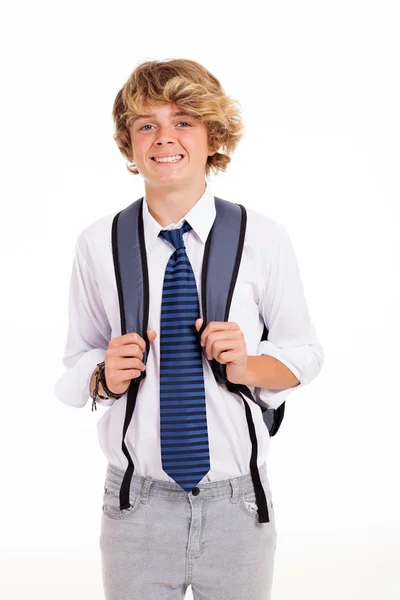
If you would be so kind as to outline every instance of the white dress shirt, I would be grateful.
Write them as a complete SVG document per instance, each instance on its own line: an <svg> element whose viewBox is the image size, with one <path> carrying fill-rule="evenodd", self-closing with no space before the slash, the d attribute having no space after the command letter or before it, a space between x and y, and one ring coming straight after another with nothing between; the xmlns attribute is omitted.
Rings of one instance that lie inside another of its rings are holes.
<svg viewBox="0 0 400 600"><path fill-rule="evenodd" d="M237 323L244 334L248 355L271 355L286 365L301 382L297 387L281 390L249 387L254 397L275 408L282 404L294 390L311 382L319 373L323 363L323 348L317 339L314 327L309 315L295 253L284 225L247 207L247 226L242 257L228 320ZM111 232L113 218L121 209L97 220L85 228L77 238L70 283L68 332L63 361L67 371L55 382L54 393L59 400L74 407L85 407L90 397L89 382L97 363L103 361L110 339L121 335L119 303L112 255ZM156 479L174 481L163 471L161 463L159 394L160 324L162 292L165 269L174 248L159 235L160 230L180 228L186 219L193 228L184 235L187 254L192 266L201 299L201 271L205 244L216 214L214 197L207 180L205 193L180 221L163 228L150 214L145 195L143 205L143 218L149 277L150 299L148 329L156 330L157 336L151 346L146 368L147 376L140 384L135 408L125 441L137 474ZM248 474L250 469L251 442L242 398L217 383L209 364L203 355L204 379L211 468L201 482L213 481ZM127 393L117 400L98 400L104 411L97 423L100 447L110 463L125 471L128 462L121 448ZM247 398L252 414L258 442L258 467L267 458L270 436L259 406ZM268 340L260 342L265 322L269 331Z"/></svg>

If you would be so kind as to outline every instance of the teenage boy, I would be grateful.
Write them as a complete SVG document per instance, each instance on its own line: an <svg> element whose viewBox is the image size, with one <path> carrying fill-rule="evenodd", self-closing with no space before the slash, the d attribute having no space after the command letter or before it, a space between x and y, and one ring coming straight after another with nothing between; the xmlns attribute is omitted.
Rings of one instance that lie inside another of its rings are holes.
<svg viewBox="0 0 400 600"><path fill-rule="evenodd" d="M143 176L145 191L142 208L150 294L147 338L152 347L146 365L142 362L147 341L135 331L121 336L119 303L111 242L111 229L115 213L99 219L83 230L77 239L71 281L68 337L63 362L68 371L56 382L55 393L61 401L80 408L86 405L90 393L95 403L108 407L98 422L99 442L108 462L105 480L100 540L104 591L108 600L179 600L191 584L195 600L269 600L271 592L277 533L266 462L270 436L257 403L249 402L258 444L257 464L269 511L269 522L259 522L249 463L252 449L242 399L218 384L197 340L203 317L200 312L201 272L205 244L216 216L215 201L207 178L210 172L225 171L231 155L242 135L242 124L236 102L226 95L217 79L198 62L182 60L144 62L136 68L117 95L114 104L115 139L131 173ZM324 356L308 312L294 249L284 226L254 210L247 209L247 225L243 251L228 321L208 322L199 340L208 357L226 365L227 380L248 386L255 398L277 409L295 388L308 384L319 374ZM130 506L120 510L120 491L128 460L121 449L128 387L146 368L146 377L140 381L135 409L124 440L134 465L129 494ZM260 342L265 323L268 328L268 339Z"/></svg>

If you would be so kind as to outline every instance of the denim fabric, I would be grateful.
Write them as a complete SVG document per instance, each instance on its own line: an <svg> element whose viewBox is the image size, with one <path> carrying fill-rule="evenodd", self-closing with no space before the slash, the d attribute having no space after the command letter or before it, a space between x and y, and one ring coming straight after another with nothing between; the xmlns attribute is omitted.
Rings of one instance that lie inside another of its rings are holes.
<svg viewBox="0 0 400 600"><path fill-rule="evenodd" d="M124 472L108 462L104 487L100 540L103 583L106 600L182 600L187 588L191 584L194 600L270 600L277 535L271 492L265 462L259 469L268 504L270 523L259 523L251 474L212 482L200 483L189 495L177 483L152 479L133 474L130 491L130 509L119 510L119 490Z"/></svg>

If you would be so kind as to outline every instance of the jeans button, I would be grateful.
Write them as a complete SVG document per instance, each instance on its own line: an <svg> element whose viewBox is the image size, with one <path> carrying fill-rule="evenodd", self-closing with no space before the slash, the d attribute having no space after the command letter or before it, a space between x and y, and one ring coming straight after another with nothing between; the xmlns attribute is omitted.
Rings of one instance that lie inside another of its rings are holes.
<svg viewBox="0 0 400 600"><path fill-rule="evenodd" d="M196 496L197 495L200 493L200 489L198 487L194 487L192 490L192 494Z"/></svg>

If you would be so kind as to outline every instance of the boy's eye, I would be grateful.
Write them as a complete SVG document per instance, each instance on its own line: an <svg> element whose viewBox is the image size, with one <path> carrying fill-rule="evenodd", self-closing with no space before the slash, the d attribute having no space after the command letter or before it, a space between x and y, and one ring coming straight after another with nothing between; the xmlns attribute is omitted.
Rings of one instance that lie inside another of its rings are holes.
<svg viewBox="0 0 400 600"><path fill-rule="evenodd" d="M146 127L151 127L153 126L148 124L143 126L139 129L144 129ZM184 124L191 126L191 124L187 122L179 122L178 125L183 123Z"/></svg>

